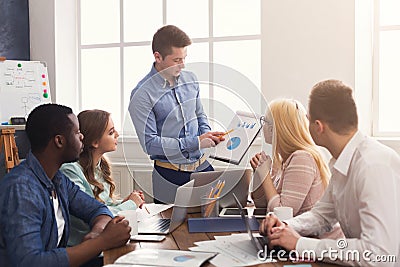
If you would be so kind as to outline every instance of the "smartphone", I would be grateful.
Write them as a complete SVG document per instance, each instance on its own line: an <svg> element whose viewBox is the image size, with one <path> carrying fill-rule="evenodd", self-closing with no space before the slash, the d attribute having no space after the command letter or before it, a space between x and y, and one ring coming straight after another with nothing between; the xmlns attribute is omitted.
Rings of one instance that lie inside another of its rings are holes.
<svg viewBox="0 0 400 267"><path fill-rule="evenodd" d="M164 235L134 235L129 239L132 241L141 241L158 242L162 241L167 237Z"/></svg>
<svg viewBox="0 0 400 267"><path fill-rule="evenodd" d="M240 213L238 208L225 208L220 212L220 216L223 217L240 217ZM263 218L266 216L267 210L266 208L256 208L254 209L250 209L254 211L253 212L252 214L257 218ZM251 214L251 212L249 212L249 209L244 209L245 213L245 215Z"/></svg>

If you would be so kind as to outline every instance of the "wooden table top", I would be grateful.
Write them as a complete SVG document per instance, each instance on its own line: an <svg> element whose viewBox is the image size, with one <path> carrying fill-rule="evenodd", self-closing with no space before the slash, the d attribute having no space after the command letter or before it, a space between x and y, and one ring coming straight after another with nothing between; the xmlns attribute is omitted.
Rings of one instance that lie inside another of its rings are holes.
<svg viewBox="0 0 400 267"><path fill-rule="evenodd" d="M134 250L143 248L150 249L165 249L188 250L189 247L193 247L196 241L215 240L214 236L228 235L232 234L230 232L210 233L189 233L187 222L185 222L174 231L166 236L166 239L160 242L130 242L124 246L104 251L104 264L110 264L114 263L116 259L125 254ZM295 264L290 262L279 262L275 263L268 263L252 265L256 267L267 267L289 265ZM337 267L337 265L318 262L310 264L314 267ZM166 218L170 218L172 209L170 209L161 213L160 217ZM208 261L201 266L210 267L215 266ZM201 214L189 214L188 217L199 217Z"/></svg>

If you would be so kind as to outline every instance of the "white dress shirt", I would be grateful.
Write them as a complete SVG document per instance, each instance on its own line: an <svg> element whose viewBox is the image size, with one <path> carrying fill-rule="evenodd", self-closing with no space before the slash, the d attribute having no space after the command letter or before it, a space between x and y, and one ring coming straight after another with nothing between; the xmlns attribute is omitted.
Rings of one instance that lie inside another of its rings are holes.
<svg viewBox="0 0 400 267"><path fill-rule="evenodd" d="M339 222L346 237L345 241L322 239L323 240L301 237L297 242L296 249L300 256L306 250L314 251L317 259L327 261L353 266L400 266L400 160L399 155L389 148L357 132L344 148L337 160L331 158L330 165L332 176L328 187L322 199L311 210L286 222L302 236L317 235L329 230L334 223ZM397 262L380 262L381 258L390 255L396 256ZM333 249L338 251L336 259L329 256L324 250L328 251ZM352 251L358 251L359 260L351 260Z"/></svg>

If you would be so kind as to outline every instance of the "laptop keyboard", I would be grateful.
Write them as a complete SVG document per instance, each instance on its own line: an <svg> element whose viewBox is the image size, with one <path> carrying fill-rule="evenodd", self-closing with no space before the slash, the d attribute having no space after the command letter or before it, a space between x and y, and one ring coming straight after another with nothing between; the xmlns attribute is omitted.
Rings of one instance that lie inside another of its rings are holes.
<svg viewBox="0 0 400 267"><path fill-rule="evenodd" d="M274 246L272 250L268 250L268 251L267 255L269 256L276 257L279 251L280 254L278 255L283 258L287 258L288 256L288 251L282 247L278 246ZM265 237L261 236L256 236L258 237L255 237L256 240L264 249L265 245L268 245L268 239ZM280 252L280 251L284 251L285 252ZM271 254L272 251L272 256Z"/></svg>
<svg viewBox="0 0 400 267"><path fill-rule="evenodd" d="M262 236L259 236L255 237L255 238L259 244L263 247L268 244L268 240L264 237Z"/></svg>
<svg viewBox="0 0 400 267"><path fill-rule="evenodd" d="M157 232L163 232L167 231L170 225L170 219L161 218L153 221L149 221L144 225L143 225L145 229L142 230L147 230Z"/></svg>

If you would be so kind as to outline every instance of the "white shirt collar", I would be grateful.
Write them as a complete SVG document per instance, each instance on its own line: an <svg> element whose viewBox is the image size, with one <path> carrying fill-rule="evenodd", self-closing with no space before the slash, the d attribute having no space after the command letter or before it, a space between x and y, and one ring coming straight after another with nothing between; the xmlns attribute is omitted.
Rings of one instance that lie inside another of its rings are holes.
<svg viewBox="0 0 400 267"><path fill-rule="evenodd" d="M347 177L348 170L350 166L353 156L358 146L364 139L365 138L363 134L359 131L357 131L344 148L337 159L332 158L329 165L331 166L343 175Z"/></svg>

